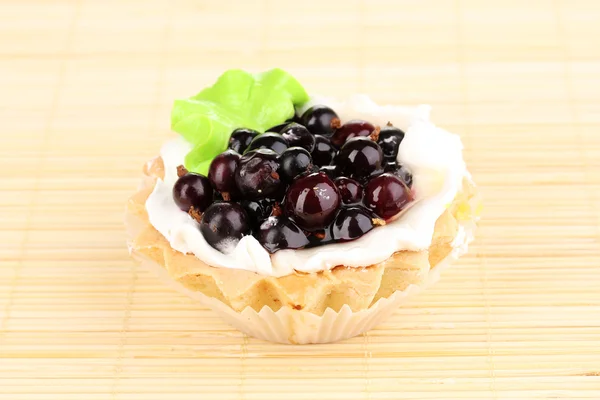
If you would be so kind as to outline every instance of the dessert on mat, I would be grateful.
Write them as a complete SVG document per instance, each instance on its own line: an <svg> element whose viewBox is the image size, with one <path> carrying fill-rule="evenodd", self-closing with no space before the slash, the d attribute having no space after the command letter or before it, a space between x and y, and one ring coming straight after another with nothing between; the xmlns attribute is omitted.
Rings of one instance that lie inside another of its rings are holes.
<svg viewBox="0 0 600 400"><path fill-rule="evenodd" d="M478 217L477 192L463 161L461 138L434 125L429 119L429 106L406 107L378 105L365 95L354 95L342 100L308 94L298 81L283 70L277 69L254 75L240 70L228 70L212 85L190 98L175 101L172 112L172 129L181 136L165 143L157 157L146 164L141 189L128 201L127 218L130 251L135 258L160 274L175 287L211 307L227 321L249 335L277 342L302 343L330 342L360 334L388 317L403 300L435 280L448 262L465 252Z"/></svg>

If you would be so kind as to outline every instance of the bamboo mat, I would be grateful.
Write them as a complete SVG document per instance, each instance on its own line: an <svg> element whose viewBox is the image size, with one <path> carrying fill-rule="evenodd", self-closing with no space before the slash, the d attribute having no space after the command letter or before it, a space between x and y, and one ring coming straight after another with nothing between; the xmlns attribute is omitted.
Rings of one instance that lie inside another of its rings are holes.
<svg viewBox="0 0 600 400"><path fill-rule="evenodd" d="M600 399L600 6L597 1L435 0L420 1L370 0L236 1L146 0L142 1L0 0L0 399L38 399L138 399ZM221 322L213 313L169 289L128 259L122 222L125 199L135 190L143 162L155 155L169 134L169 111L172 99L192 94L230 67L262 70L275 66L290 70L313 92L340 94L367 92L380 102L433 104L436 122L462 135L466 159L485 200L484 218L472 251L434 287L397 312L389 321L365 335L336 344L303 347L272 344L248 338Z"/></svg>

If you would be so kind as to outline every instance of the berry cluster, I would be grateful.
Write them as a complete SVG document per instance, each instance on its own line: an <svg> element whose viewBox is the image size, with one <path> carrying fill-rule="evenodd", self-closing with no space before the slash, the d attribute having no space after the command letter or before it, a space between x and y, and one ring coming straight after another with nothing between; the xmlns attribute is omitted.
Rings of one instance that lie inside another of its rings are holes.
<svg viewBox="0 0 600 400"><path fill-rule="evenodd" d="M210 166L208 177L186 171L182 168L173 189L175 203L199 222L201 232L210 245L220 250L247 235L253 234L266 250L272 253L282 249L295 249L353 240L358 238L397 214L412 200L411 186L413 177L395 161L404 132L390 125L380 128L366 121L352 120L342 124L336 113L329 107L319 105L309 108L302 116L270 129L264 134L245 128L237 129L231 134L228 150L215 157Z"/></svg>

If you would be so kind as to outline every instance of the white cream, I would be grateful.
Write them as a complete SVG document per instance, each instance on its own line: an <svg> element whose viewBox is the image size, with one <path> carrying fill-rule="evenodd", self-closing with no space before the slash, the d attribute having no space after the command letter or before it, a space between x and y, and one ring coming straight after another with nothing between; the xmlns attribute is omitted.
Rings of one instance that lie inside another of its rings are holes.
<svg viewBox="0 0 600 400"><path fill-rule="evenodd" d="M399 149L398 159L413 175L413 187L416 197L415 203L394 221L384 226L378 227L360 238L351 242L326 245L309 249L295 250L282 250L270 255L253 236L244 236L226 255L211 247L204 239L193 219L177 207L172 198L172 188L177 178L176 167L182 164L185 157L191 146L181 138L165 143L160 153L166 170L164 181L158 180L152 193L146 202L146 206L151 224L168 240L174 249L183 253L191 253L210 266L246 270L276 277L288 275L295 271L314 272L331 269L339 265L354 267L366 266L383 261L399 250L422 250L430 246L436 221L452 201L461 187L463 177L467 174L462 155L462 144L459 137L437 127L429 121L430 106L407 107L379 106L368 97L363 95L354 95L342 103L325 97L313 96L303 110L315 104L325 104L331 106L338 114L343 122L352 119L365 119L382 126L389 121L407 133Z"/></svg>

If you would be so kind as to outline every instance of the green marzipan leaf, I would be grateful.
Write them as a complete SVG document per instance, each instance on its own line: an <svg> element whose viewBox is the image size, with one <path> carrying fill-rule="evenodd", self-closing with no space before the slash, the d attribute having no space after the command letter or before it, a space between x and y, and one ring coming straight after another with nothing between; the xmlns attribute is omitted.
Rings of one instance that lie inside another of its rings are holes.
<svg viewBox="0 0 600 400"><path fill-rule="evenodd" d="M294 115L294 105L300 105L308 101L308 95L296 79L281 69L274 69L254 75L241 70L229 70L222 74L214 85L203 90L192 98L176 100L171 113L171 127L194 146L185 159L185 165L188 170L206 175L212 159L227 148L230 134L235 129L243 127L263 132L271 127L282 123Z"/></svg>

